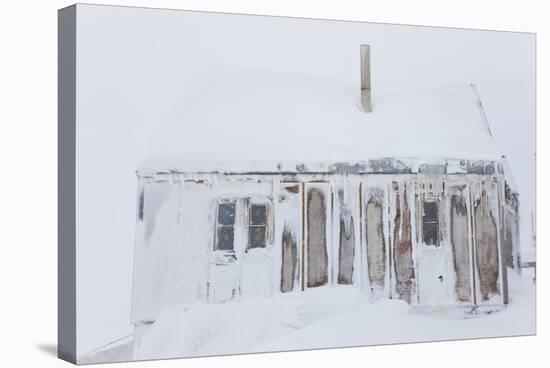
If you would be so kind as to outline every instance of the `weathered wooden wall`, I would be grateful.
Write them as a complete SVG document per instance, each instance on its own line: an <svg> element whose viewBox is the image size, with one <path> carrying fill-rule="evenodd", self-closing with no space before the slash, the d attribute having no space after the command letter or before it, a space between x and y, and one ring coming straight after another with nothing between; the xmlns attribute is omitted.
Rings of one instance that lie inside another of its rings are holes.
<svg viewBox="0 0 550 368"><path fill-rule="evenodd" d="M428 175L421 178L405 173L392 175L339 175L331 177L320 175L308 175L285 178L263 176L245 180L241 178L195 178L185 183L158 182L147 184L147 191L137 197L136 215L139 231L136 252L141 259L137 263L139 283L148 287L169 279L157 300L203 300L218 302L244 297L269 296L273 291L286 293L324 285L343 284L361 288L374 299L381 296L399 298L413 305L435 305L469 303L501 303L504 284L501 263L512 266L517 218L513 212L501 210L495 177L459 175L452 176ZM238 208L235 229L235 254L230 257L217 253L214 245L216 237L214 208L219 198L233 198ZM246 211L254 196L268 203L270 220L266 248L247 250L248 221ZM422 217L422 201L436 202L439 214L438 241L423 242ZM170 268L149 279L143 270L154 269L163 258L170 266L180 260L196 260L194 270ZM159 252L171 244L179 244L177 254ZM172 290L174 282L178 279L186 287ZM137 291L136 298L145 298L145 292ZM142 302L146 311L157 308ZM205 243L205 249L195 247L196 243ZM195 278L194 271L206 273Z"/></svg>

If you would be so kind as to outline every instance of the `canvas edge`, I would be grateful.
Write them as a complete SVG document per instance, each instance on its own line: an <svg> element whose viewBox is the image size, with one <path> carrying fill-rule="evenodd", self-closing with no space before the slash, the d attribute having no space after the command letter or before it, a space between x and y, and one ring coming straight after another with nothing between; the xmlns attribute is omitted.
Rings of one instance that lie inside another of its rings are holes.
<svg viewBox="0 0 550 368"><path fill-rule="evenodd" d="M76 15L77 5L58 10L58 358L76 364L77 360L76 341L76 195L76 96Z"/></svg>

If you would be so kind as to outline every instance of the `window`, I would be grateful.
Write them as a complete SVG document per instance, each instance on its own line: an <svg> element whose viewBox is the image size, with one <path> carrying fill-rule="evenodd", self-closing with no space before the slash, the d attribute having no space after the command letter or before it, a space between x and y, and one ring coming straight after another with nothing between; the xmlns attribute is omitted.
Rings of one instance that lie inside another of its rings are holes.
<svg viewBox="0 0 550 368"><path fill-rule="evenodd" d="M234 251L234 235L235 215L235 211L236 203L221 203L218 205L217 226L217 244L216 249L226 251Z"/></svg>
<svg viewBox="0 0 550 368"><path fill-rule="evenodd" d="M437 202L433 201L424 201L423 204L423 218L422 216L423 242L427 245L432 245L439 246L439 235L438 212L438 206Z"/></svg>
<svg viewBox="0 0 550 368"><path fill-rule="evenodd" d="M265 248L266 244L267 212L267 206L264 204L251 204L249 210L249 248Z"/></svg>

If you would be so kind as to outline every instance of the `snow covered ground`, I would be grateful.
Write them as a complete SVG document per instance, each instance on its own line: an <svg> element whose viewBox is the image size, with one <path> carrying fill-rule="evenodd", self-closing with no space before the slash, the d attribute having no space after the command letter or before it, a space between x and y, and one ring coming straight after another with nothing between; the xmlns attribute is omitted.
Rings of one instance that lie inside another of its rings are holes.
<svg viewBox="0 0 550 368"><path fill-rule="evenodd" d="M501 311L488 314L438 313L427 314L414 309L402 301L382 299L372 302L356 287L350 286L310 289L303 293L283 294L269 299L221 304L196 304L185 310L175 307L163 311L153 324L147 326L142 338L132 357L132 341L125 340L84 357L82 363L144 359L199 356L322 348L371 345L535 334L535 288L531 275L526 273L521 276L509 271L511 304Z"/></svg>

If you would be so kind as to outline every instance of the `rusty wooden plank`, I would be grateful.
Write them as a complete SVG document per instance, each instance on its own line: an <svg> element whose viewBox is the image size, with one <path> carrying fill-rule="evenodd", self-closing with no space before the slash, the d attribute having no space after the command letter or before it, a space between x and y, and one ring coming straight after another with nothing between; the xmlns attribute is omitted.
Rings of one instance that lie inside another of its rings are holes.
<svg viewBox="0 0 550 368"><path fill-rule="evenodd" d="M326 284L328 280L328 260L326 230L326 202L324 193L319 188L310 188L307 193L307 261L307 287L317 287Z"/></svg>
<svg viewBox="0 0 550 368"><path fill-rule="evenodd" d="M396 276L396 289L400 298L410 304L414 273L414 268L412 256L412 249L410 215L410 211L407 196L406 184L403 191L403 207L401 208L400 194L398 190L396 197L396 216L394 220L394 264Z"/></svg>
<svg viewBox="0 0 550 368"><path fill-rule="evenodd" d="M504 245L503 246L505 226L504 206L501 200L504 194L504 184L501 180L501 182L497 182L498 224L498 251L500 270L500 284L502 296L502 301L505 305L509 303L508 286L508 276L506 263L506 259L502 252Z"/></svg>
<svg viewBox="0 0 550 368"><path fill-rule="evenodd" d="M392 290L392 280L393 258L393 252L392 248L393 236L390 230L391 228L391 208L390 189L387 192L387 210L388 232L388 268L390 271L388 272L389 286L389 299L393 299Z"/></svg>
<svg viewBox="0 0 550 368"><path fill-rule="evenodd" d="M476 245L476 255L478 272L480 284L479 286L482 300L488 300L491 295L498 292L497 282L499 277L499 261L497 239L497 225L494 217L489 207L488 196L485 190L482 190L481 197L476 202L474 212L476 227L475 231Z"/></svg>
<svg viewBox="0 0 550 368"><path fill-rule="evenodd" d="M330 195L330 223L331 235L334 230L335 218L334 220L335 213L334 215L335 210L334 209L334 196L335 198L334 192L332 187L331 186ZM333 260L337 257L334 256L334 246L331 246L331 258L332 258L331 262L329 262L331 266L330 275L330 284L334 284L335 272L334 267L335 269L335 263L337 263ZM328 243L332 245L334 241L334 237L331 237Z"/></svg>
<svg viewBox="0 0 550 368"><path fill-rule="evenodd" d="M366 213L367 233L367 254L368 274L371 287L374 286L383 287L385 282L386 262L386 248L383 230L383 205L372 198L368 201Z"/></svg>
<svg viewBox="0 0 550 368"><path fill-rule="evenodd" d="M472 259L471 263L472 265L471 269L472 277L472 288L473 304L477 306L477 294L476 271L476 245L475 232L474 209L473 202L471 185L468 185L468 193L470 213L469 219L470 227L471 255Z"/></svg>
<svg viewBox="0 0 550 368"><path fill-rule="evenodd" d="M296 236L290 229L290 227L285 225L283 230L282 239L282 254L281 277L281 283L280 288L282 293L292 291L294 288L294 283L296 275L297 255L297 249Z"/></svg>
<svg viewBox="0 0 550 368"><path fill-rule="evenodd" d="M456 275L455 289L458 300L464 302L471 301L470 272L470 259L468 235L468 222L466 202L461 191L451 196L451 225L451 242L454 259L454 267Z"/></svg>
<svg viewBox="0 0 550 368"><path fill-rule="evenodd" d="M361 251L362 248L363 250L363 229L365 225L365 223L363 217L363 205L364 207L363 198L363 183L362 180L359 184L359 189L358 187L359 193L359 246ZM361 269L363 268L363 258L360 250L360 253Z"/></svg>
<svg viewBox="0 0 550 368"><path fill-rule="evenodd" d="M301 199L302 209L301 220L302 218L301 245L301 258L300 256L301 264L301 288L303 292L305 289L305 223L306 219L305 214L305 184L303 181L301 184L302 194Z"/></svg>
<svg viewBox="0 0 550 368"><path fill-rule="evenodd" d="M342 218L340 220L339 249L339 260L338 283L341 284L352 284L353 274L354 270L353 267L354 257L355 235L353 217L351 217L346 225L346 220Z"/></svg>

